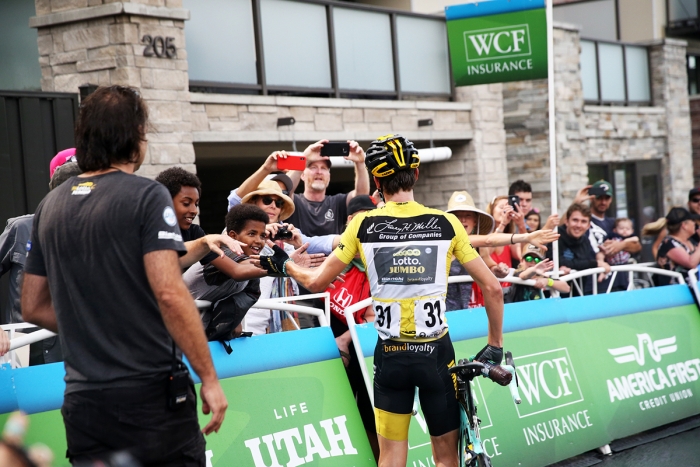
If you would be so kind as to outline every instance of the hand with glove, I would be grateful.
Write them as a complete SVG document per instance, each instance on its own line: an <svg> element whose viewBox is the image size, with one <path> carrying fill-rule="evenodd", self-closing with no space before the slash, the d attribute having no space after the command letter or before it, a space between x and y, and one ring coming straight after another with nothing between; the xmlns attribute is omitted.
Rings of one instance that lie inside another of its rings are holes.
<svg viewBox="0 0 700 467"><path fill-rule="evenodd" d="M502 361L503 357L503 348L495 347L490 345L486 345L482 350L478 352L474 358L474 360L484 363L488 363L492 365L500 365Z"/></svg>
<svg viewBox="0 0 700 467"><path fill-rule="evenodd" d="M487 367L487 377L493 381L503 386L507 386L511 382L512 376L509 372L500 366L503 358L503 349L489 345L486 345L473 359L482 363Z"/></svg>
<svg viewBox="0 0 700 467"><path fill-rule="evenodd" d="M285 264L291 260L285 251L275 244L272 248L274 252L273 256L264 255L260 255L259 259L261 267L267 271L270 275L287 276Z"/></svg>

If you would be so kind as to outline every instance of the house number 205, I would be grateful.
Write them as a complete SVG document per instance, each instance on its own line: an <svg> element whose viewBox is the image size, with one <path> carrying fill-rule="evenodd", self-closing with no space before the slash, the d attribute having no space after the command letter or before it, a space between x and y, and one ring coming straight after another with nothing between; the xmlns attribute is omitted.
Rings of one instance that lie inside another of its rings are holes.
<svg viewBox="0 0 700 467"><path fill-rule="evenodd" d="M149 57L155 56L161 58L163 57L168 58L176 58L177 52L174 42L175 37L168 37L144 35L141 41L147 45L144 49L143 55Z"/></svg>

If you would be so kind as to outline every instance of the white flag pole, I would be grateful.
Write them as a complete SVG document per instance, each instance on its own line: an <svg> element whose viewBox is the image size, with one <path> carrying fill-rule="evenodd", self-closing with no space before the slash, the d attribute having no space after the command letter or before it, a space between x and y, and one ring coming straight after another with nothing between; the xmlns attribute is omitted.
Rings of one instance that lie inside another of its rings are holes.
<svg viewBox="0 0 700 467"><path fill-rule="evenodd" d="M554 52L553 29L553 0L546 0L547 47L548 73L548 94L549 116L549 142L550 172L551 214L558 213L558 194L556 148L556 129L555 108L554 69ZM559 257L558 240L551 244L554 266L552 275L555 279L559 277Z"/></svg>

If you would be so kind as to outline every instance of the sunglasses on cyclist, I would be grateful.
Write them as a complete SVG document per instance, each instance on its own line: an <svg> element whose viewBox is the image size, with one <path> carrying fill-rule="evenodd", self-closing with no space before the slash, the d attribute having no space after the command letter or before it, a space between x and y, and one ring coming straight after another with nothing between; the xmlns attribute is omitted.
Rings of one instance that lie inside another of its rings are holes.
<svg viewBox="0 0 700 467"><path fill-rule="evenodd" d="M541 258L530 255L526 255L523 259L527 262L535 262L535 264L539 264L537 263L544 261Z"/></svg>
<svg viewBox="0 0 700 467"><path fill-rule="evenodd" d="M690 201L694 203L696 203L700 202L700 198L692 198Z"/></svg>
<svg viewBox="0 0 700 467"><path fill-rule="evenodd" d="M261 197L261 200L263 204L267 206L274 202L276 207L280 209L284 206L285 202L283 199L274 199L270 197L266 196L265 197Z"/></svg>

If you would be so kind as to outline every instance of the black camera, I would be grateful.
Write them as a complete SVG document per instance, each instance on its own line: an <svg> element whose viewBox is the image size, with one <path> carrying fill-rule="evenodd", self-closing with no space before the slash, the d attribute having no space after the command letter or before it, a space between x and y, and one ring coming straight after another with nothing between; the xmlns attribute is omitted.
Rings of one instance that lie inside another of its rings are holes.
<svg viewBox="0 0 700 467"><path fill-rule="evenodd" d="M287 240L292 238L294 234L285 227L281 227L277 230L277 234L272 238L273 241L282 240Z"/></svg>
<svg viewBox="0 0 700 467"><path fill-rule="evenodd" d="M188 368L183 363L178 363L175 368L173 368L168 378L168 385L167 389L168 395L168 408L173 411L181 409L187 401L188 391L190 384L190 376Z"/></svg>
<svg viewBox="0 0 700 467"><path fill-rule="evenodd" d="M515 205L519 205L520 203L520 197L517 195L509 195L508 200L508 204L516 210Z"/></svg>

